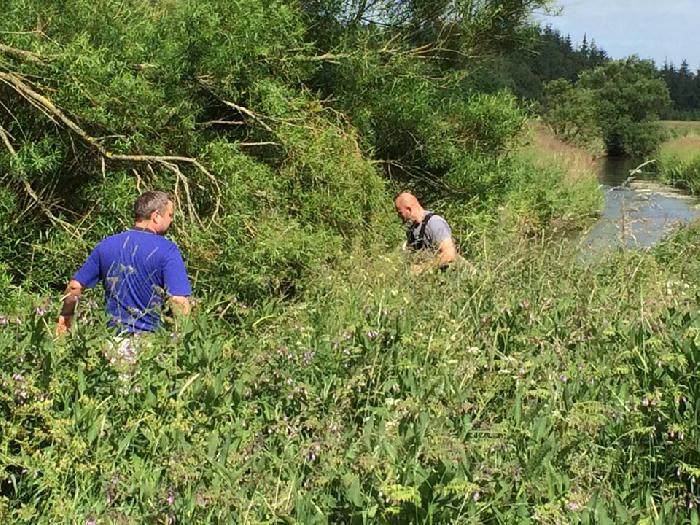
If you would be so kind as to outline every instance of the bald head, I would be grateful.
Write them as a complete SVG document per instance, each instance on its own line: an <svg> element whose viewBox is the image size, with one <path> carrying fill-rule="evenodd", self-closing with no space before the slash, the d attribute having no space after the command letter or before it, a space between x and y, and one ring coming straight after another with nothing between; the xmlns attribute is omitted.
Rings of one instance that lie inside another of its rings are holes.
<svg viewBox="0 0 700 525"><path fill-rule="evenodd" d="M397 196L394 203L396 211L402 221L406 222L410 220L417 222L420 222L423 218L425 213L417 198L412 194L408 192L403 192Z"/></svg>

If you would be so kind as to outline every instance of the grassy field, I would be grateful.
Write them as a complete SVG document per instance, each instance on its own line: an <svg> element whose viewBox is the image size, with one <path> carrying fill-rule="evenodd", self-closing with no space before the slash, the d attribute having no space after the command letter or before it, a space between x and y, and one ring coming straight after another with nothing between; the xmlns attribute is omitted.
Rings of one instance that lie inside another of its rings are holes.
<svg viewBox="0 0 700 525"><path fill-rule="evenodd" d="M689 136L700 137L700 121L662 121L662 125L669 131L672 137L682 137Z"/></svg>

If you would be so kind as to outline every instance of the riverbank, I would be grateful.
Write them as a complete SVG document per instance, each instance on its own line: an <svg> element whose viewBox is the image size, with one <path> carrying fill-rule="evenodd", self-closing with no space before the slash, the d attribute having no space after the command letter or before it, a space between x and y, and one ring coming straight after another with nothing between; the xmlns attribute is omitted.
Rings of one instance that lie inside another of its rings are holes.
<svg viewBox="0 0 700 525"><path fill-rule="evenodd" d="M661 180L676 187L684 189L696 195L700 194L700 122L677 122L669 121L664 123L670 134L670 138L660 146L657 152L658 162L657 168Z"/></svg>

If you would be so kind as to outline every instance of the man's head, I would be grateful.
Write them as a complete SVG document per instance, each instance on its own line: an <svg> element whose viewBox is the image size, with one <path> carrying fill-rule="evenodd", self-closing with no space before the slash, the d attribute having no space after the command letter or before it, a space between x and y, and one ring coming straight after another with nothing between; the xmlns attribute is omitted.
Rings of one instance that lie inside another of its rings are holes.
<svg viewBox="0 0 700 525"><path fill-rule="evenodd" d="M136 225L147 228L158 234L162 235L166 233L172 222L174 210L173 204L168 194L161 191L147 191L140 195L136 200L134 204L134 217Z"/></svg>
<svg viewBox="0 0 700 525"><path fill-rule="evenodd" d="M417 198L412 194L408 192L403 192L396 197L394 204L397 213L403 222L413 221L418 222L422 220L425 213Z"/></svg>

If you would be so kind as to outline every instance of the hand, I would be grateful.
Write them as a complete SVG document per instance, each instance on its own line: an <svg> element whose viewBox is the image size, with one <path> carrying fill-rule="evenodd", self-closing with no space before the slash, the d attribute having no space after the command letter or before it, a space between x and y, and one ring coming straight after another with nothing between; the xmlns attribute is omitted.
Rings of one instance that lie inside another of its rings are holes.
<svg viewBox="0 0 700 525"><path fill-rule="evenodd" d="M55 330L56 336L60 336L69 332L71 328L72 322L72 316L66 316L60 315L58 321L58 323Z"/></svg>

